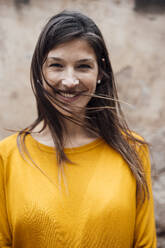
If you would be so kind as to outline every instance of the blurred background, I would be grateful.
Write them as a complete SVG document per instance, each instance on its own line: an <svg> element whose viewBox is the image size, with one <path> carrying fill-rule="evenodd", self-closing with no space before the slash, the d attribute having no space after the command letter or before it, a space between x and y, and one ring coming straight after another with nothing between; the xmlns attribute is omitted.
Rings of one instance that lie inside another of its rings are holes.
<svg viewBox="0 0 165 248"><path fill-rule="evenodd" d="M155 204L155 211L158 241L158 248L165 248L165 139L165 36L165 0L46 0L0 0L0 140L11 134L7 129L13 129L17 130L30 124L34 119L36 115L35 101L30 86L29 71L32 54L39 34L44 24L48 21L49 17L65 9L72 10L78 10L91 17L101 29L106 41L116 80L120 99L128 104L121 104L129 124L131 128L143 136L151 145L151 156L153 188Z"/></svg>

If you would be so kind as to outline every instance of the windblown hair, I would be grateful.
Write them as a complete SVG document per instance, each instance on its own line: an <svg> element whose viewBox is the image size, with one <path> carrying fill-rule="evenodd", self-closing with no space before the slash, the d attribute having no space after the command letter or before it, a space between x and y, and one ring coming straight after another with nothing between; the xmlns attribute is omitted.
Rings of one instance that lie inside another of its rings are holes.
<svg viewBox="0 0 165 248"><path fill-rule="evenodd" d="M44 123L42 130L46 127L48 127L51 133L54 143L57 155L58 166L60 167L63 162L68 162L69 160L64 152L64 132L65 128L63 118L69 119L78 125L84 125L85 129L99 137L102 137L108 145L116 150L124 158L136 180L137 186L137 192L143 192L145 196L148 191L145 175L141 158L139 155L138 148L143 144L147 144L142 139L138 139L129 129L123 115L118 98L117 91L115 84L113 71L111 65L107 49L102 35L99 29L91 19L81 13L72 11L63 11L50 19L43 29L36 45L31 64L31 84L36 99L38 115L35 121L27 128L19 132L18 139L23 140L23 144L19 141L19 146L25 147L25 139L28 134L32 133L34 129L40 122ZM55 108L53 103L68 111L63 104L53 97L54 96L43 87L43 79L55 93L55 88L49 84L44 77L42 69L50 50L63 43L70 41L75 39L81 39L87 41L88 43L93 49L96 55L99 71L102 76L101 84L97 84L95 93L92 96L86 107L85 120L86 120L85 125L81 123L77 115L73 113L71 116L63 115Z"/></svg>

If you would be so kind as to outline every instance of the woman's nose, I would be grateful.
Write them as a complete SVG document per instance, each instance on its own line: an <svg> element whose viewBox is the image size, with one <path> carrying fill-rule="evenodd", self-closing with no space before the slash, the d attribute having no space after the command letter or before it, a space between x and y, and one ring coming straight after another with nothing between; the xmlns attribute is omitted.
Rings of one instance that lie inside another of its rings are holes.
<svg viewBox="0 0 165 248"><path fill-rule="evenodd" d="M61 82L63 83L61 84L67 87L73 87L79 84L79 81L74 74L73 70L69 69L71 70L68 69L65 73L66 74L62 76L65 76L63 77Z"/></svg>
<svg viewBox="0 0 165 248"><path fill-rule="evenodd" d="M74 78L65 78L67 79L62 79L62 85L66 86L67 87L73 87L79 84L79 80Z"/></svg>

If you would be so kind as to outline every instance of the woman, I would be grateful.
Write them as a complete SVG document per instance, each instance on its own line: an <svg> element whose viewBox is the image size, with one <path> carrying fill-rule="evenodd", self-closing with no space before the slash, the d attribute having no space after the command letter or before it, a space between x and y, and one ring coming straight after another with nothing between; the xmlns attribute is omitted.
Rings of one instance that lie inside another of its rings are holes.
<svg viewBox="0 0 165 248"><path fill-rule="evenodd" d="M31 66L31 81L37 104L38 116L34 123L20 132L7 138L0 143L0 202L0 247L13 247L80 248L84 247L123 248L139 247L156 248L156 240L150 174L150 167L146 144L140 137L130 132L125 122L119 103L111 66L107 50L102 36L98 28L92 20L80 13L68 11L64 11L50 19L40 34L34 53Z"/></svg>

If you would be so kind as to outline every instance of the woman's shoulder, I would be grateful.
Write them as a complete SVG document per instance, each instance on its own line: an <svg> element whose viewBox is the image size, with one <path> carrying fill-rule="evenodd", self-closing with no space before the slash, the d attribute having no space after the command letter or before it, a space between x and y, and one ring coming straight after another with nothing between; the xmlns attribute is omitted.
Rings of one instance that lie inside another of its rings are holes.
<svg viewBox="0 0 165 248"><path fill-rule="evenodd" d="M140 134L134 131L131 131L131 135L136 139L140 141L143 141L144 143L145 139L141 134Z"/></svg>
<svg viewBox="0 0 165 248"><path fill-rule="evenodd" d="M14 133L14 134L7 137L0 141L0 154L3 158L3 156L9 156L7 155L11 153L11 151L12 151L16 149L17 149L17 139L18 133Z"/></svg>
<svg viewBox="0 0 165 248"><path fill-rule="evenodd" d="M150 145L143 136L140 135L135 132L132 132L132 136L135 140L135 145L134 147L140 159L141 159L144 170L148 171L148 170L152 169L149 167L151 167L150 160Z"/></svg>
<svg viewBox="0 0 165 248"><path fill-rule="evenodd" d="M123 135L126 137L127 141L130 145L134 145L133 146L137 153L140 149L144 149L143 148L148 146L148 143L143 136L134 131L130 131L127 133Z"/></svg>

